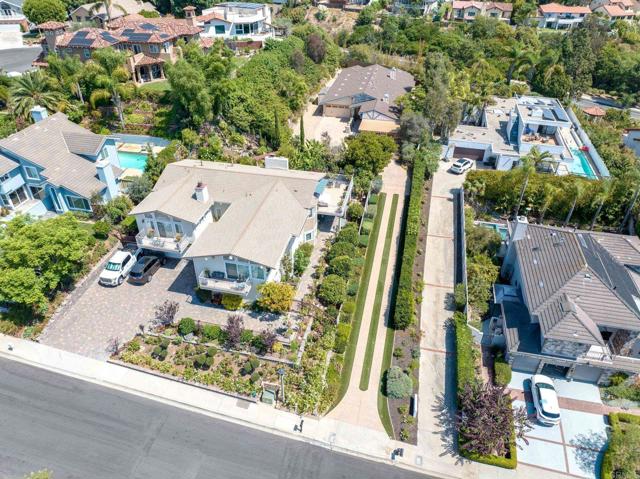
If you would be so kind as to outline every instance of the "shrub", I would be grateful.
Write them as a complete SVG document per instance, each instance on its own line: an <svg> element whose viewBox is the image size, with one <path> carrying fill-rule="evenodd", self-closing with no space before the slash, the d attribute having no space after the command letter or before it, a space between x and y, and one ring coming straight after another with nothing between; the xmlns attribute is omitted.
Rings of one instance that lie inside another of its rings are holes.
<svg viewBox="0 0 640 479"><path fill-rule="evenodd" d="M255 383L261 380L261 376L260 376L259 372L256 371L251 374L250 379L251 383Z"/></svg>
<svg viewBox="0 0 640 479"><path fill-rule="evenodd" d="M506 386L510 383L512 375L511 367L504 359L501 354L494 360L494 378L496 385L501 386Z"/></svg>
<svg viewBox="0 0 640 479"><path fill-rule="evenodd" d="M343 241L337 241L332 245L327 254L327 261L330 263L331 260L339 256L347 256L353 258L356 256L356 248L353 244Z"/></svg>
<svg viewBox="0 0 640 479"><path fill-rule="evenodd" d="M351 315L355 312L355 308L356 308L355 302L351 301L346 301L342 306L342 313L349 315Z"/></svg>
<svg viewBox="0 0 640 479"><path fill-rule="evenodd" d="M227 310L234 311L239 310L242 306L243 302L243 298L239 295L229 294L226 293L222 295L221 305Z"/></svg>
<svg viewBox="0 0 640 479"><path fill-rule="evenodd" d="M128 213L134 207L132 202L126 195L120 195L109 201L100 208L109 221L113 224L117 224L127 217Z"/></svg>
<svg viewBox="0 0 640 479"><path fill-rule="evenodd" d="M455 333L456 349L457 389L459 394L463 391L466 385L470 385L474 386L478 385L478 381L476 373L476 357L477 353L474 345L472 333L466 322L466 318L463 313L455 312L453 318Z"/></svg>
<svg viewBox="0 0 640 479"><path fill-rule="evenodd" d="M111 226L105 220L101 220L94 223L93 228L93 233L95 237L103 239L107 238L111 230Z"/></svg>
<svg viewBox="0 0 640 479"><path fill-rule="evenodd" d="M400 347L396 347L393 351L393 357L397 358L401 358L404 356L404 352L402 348Z"/></svg>
<svg viewBox="0 0 640 479"><path fill-rule="evenodd" d="M294 254L294 273L298 276L302 275L310 263L310 260L313 249L313 243L304 243L297 248Z"/></svg>
<svg viewBox="0 0 640 479"><path fill-rule="evenodd" d="M351 326L346 323L339 323L337 328L334 346L334 351L339 354L343 354L345 352L351 330Z"/></svg>
<svg viewBox="0 0 640 479"><path fill-rule="evenodd" d="M369 220L364 220L362 223L361 230L360 230L362 234L366 235L370 235L371 232L373 228L373 221Z"/></svg>
<svg viewBox="0 0 640 479"><path fill-rule="evenodd" d="M347 217L349 221L359 222L362 217L364 213L364 208L360 202L354 201L349 204L347 211Z"/></svg>
<svg viewBox="0 0 640 479"><path fill-rule="evenodd" d="M464 311L466 304L466 295L465 286L462 282L455 285L454 292L454 300L457 311Z"/></svg>
<svg viewBox="0 0 640 479"><path fill-rule="evenodd" d="M286 283L268 282L259 286L258 289L260 296L257 301L257 306L262 310L278 314L284 313L290 310L295 293L295 289L290 285Z"/></svg>
<svg viewBox="0 0 640 479"><path fill-rule="evenodd" d="M154 348L152 352L152 357L153 357L158 360L163 361L165 360L168 354L168 349L159 345Z"/></svg>
<svg viewBox="0 0 640 479"><path fill-rule="evenodd" d="M136 220L135 216L128 216L124 219L123 219L119 226L121 232L125 235L130 236L134 236L138 233L138 229Z"/></svg>
<svg viewBox="0 0 640 479"><path fill-rule="evenodd" d="M244 329L241 334L240 337L240 342L247 345L251 343L252 341L254 336L252 331L248 329Z"/></svg>
<svg viewBox="0 0 640 479"><path fill-rule="evenodd" d="M348 283L347 294L351 297L355 297L357 294L359 287L359 283L358 279L353 279ZM355 307L354 310L355 312Z"/></svg>
<svg viewBox="0 0 640 479"><path fill-rule="evenodd" d="M609 443L602 460L601 469L601 479L614 479L618 477L636 477L636 472L640 466L637 452L640 447L640 416L624 413L611 413L609 416L609 421L611 425L611 434Z"/></svg>
<svg viewBox="0 0 640 479"><path fill-rule="evenodd" d="M413 393L413 381L402 369L397 366L393 366L386 371L386 393L388 397L396 399L406 399Z"/></svg>
<svg viewBox="0 0 640 479"><path fill-rule="evenodd" d="M368 204L371 205L376 205L378 202L378 198L379 200L378 194L371 194L369 197Z"/></svg>
<svg viewBox="0 0 640 479"><path fill-rule="evenodd" d="M366 248L367 246L368 248L369 239L369 235L364 234L359 236L359 245Z"/></svg>
<svg viewBox="0 0 640 479"><path fill-rule="evenodd" d="M186 317L180 320L178 327L178 331L180 335L185 336L192 333L196 332L196 323L192 318Z"/></svg>
<svg viewBox="0 0 640 479"><path fill-rule="evenodd" d="M348 256L339 256L332 259L329 264L328 273L340 276L344 278L349 278L352 268L352 259Z"/></svg>
<svg viewBox="0 0 640 479"><path fill-rule="evenodd" d="M201 335L204 340L208 342L220 339L222 330L220 326L216 325L206 324L201 328Z"/></svg>
<svg viewBox="0 0 640 479"><path fill-rule="evenodd" d="M369 219L373 219L375 216L377 212L377 205L369 205L366 210L365 217Z"/></svg>
<svg viewBox="0 0 640 479"><path fill-rule="evenodd" d="M214 357L218 352L218 349L215 347L209 347L207 350L206 355L210 357Z"/></svg>
<svg viewBox="0 0 640 479"><path fill-rule="evenodd" d="M224 335L225 339L229 346L229 347L234 348L238 346L241 340L241 336L244 329L244 322L242 316L235 314L230 316L227 320L227 324L224 330Z"/></svg>
<svg viewBox="0 0 640 479"><path fill-rule="evenodd" d="M340 230L336 236L336 242L345 242L353 244L354 246L358 244L358 227L352 223L347 225Z"/></svg>
<svg viewBox="0 0 640 479"><path fill-rule="evenodd" d="M6 320L0 320L0 333L12 336L17 334L19 330L19 328L14 322Z"/></svg>
<svg viewBox="0 0 640 479"><path fill-rule="evenodd" d="M127 346L127 351L132 352L136 352L140 350L141 346L139 340L135 339L131 341L130 341L128 345Z"/></svg>
<svg viewBox="0 0 640 479"><path fill-rule="evenodd" d="M334 274L332 274L325 277L319 289L318 296L321 302L326 305L337 305L343 302L346 294L346 283L343 278Z"/></svg>

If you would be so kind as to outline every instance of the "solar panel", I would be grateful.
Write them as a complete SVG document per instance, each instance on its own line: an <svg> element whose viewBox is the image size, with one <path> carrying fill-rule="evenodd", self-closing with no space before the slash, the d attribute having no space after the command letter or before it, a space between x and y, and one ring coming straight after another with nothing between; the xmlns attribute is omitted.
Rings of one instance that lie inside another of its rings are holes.
<svg viewBox="0 0 640 479"><path fill-rule="evenodd" d="M76 38L86 38L89 33L89 31L79 31L73 36Z"/></svg>
<svg viewBox="0 0 640 479"><path fill-rule="evenodd" d="M122 31L123 35L128 35L134 32L136 30L132 29L129 29L129 28Z"/></svg>
<svg viewBox="0 0 640 479"><path fill-rule="evenodd" d="M545 120L549 120L554 121L555 119L554 115L552 111L548 109L544 109L543 112L543 117Z"/></svg>
<svg viewBox="0 0 640 479"><path fill-rule="evenodd" d="M152 35L153 34L145 33L133 33L129 35L128 39L131 41L140 41L144 42L148 40Z"/></svg>
<svg viewBox="0 0 640 479"><path fill-rule="evenodd" d="M558 107L554 107L553 111L557 118L562 121L567 121L569 120L566 114L562 108Z"/></svg>
<svg viewBox="0 0 640 479"><path fill-rule="evenodd" d="M81 38L74 38L70 41L69 46L76 47L87 47L92 45L93 43L93 39Z"/></svg>
<svg viewBox="0 0 640 479"><path fill-rule="evenodd" d="M159 35L161 36L159 37L164 38L168 38L171 36L168 34L164 33Z"/></svg>
<svg viewBox="0 0 640 479"><path fill-rule="evenodd" d="M102 32L101 35L102 38L107 41L112 43L116 43L119 41L108 32Z"/></svg>
<svg viewBox="0 0 640 479"><path fill-rule="evenodd" d="M152 24L148 23L143 23L145 24L141 24L140 27L146 30L157 31L158 29L158 27Z"/></svg>

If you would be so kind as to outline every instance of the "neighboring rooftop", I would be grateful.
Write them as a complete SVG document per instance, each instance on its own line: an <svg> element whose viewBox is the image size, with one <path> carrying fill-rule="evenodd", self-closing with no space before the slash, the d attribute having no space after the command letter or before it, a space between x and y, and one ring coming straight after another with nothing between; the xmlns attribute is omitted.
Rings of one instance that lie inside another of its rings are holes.
<svg viewBox="0 0 640 479"><path fill-rule="evenodd" d="M563 5L556 3L548 3L550 4L540 5L539 8L542 13L550 13L548 14L557 13L582 14L590 14L591 12L590 7L577 6L573 6Z"/></svg>
<svg viewBox="0 0 640 479"><path fill-rule="evenodd" d="M504 11L509 11L509 12L513 10L513 4L509 3L499 2L486 2L467 0L455 0L453 3L453 9L461 9L474 8L485 11L486 10L498 9Z"/></svg>
<svg viewBox="0 0 640 479"><path fill-rule="evenodd" d="M516 107L522 119L534 122L539 121L560 123L565 126L570 126L571 123L567 114L560 102L556 98L525 96L517 98Z"/></svg>
<svg viewBox="0 0 640 479"><path fill-rule="evenodd" d="M111 3L109 11L109 18L115 19L128 14L136 14L142 11L157 11L152 3L135 0L111 0ZM98 17L107 18L107 12L104 2L94 2L81 5L71 12L70 17L73 19L75 11L82 8L88 11L95 7L96 9L93 14Z"/></svg>

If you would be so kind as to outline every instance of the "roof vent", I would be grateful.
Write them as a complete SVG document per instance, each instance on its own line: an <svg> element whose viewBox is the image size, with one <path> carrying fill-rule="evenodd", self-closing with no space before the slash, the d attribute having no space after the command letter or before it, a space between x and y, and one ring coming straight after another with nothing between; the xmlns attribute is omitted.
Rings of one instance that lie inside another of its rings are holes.
<svg viewBox="0 0 640 479"><path fill-rule="evenodd" d="M544 281L540 280L539 282L539 286L540 288L544 288Z"/></svg>
<svg viewBox="0 0 640 479"><path fill-rule="evenodd" d="M195 189L195 196L197 201L202 202L207 202L209 199L209 195L207 186L203 182L199 181L196 186Z"/></svg>

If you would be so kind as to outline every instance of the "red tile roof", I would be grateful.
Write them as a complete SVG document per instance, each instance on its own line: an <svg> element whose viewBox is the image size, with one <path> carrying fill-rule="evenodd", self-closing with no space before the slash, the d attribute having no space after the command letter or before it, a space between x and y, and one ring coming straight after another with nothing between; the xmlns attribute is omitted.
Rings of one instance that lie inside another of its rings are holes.
<svg viewBox="0 0 640 479"><path fill-rule="evenodd" d="M151 57L142 53L134 55L133 60L135 66L140 66L166 63L162 58L157 58Z"/></svg>
<svg viewBox="0 0 640 479"><path fill-rule="evenodd" d="M231 23L226 20L225 20L224 16L218 13L212 12L211 13L203 15L197 16L196 19L198 22L202 22L205 23L215 19L223 21L227 23Z"/></svg>
<svg viewBox="0 0 640 479"><path fill-rule="evenodd" d="M512 11L514 5L510 3L496 2L484 2L468 0L455 0L453 3L453 9L465 9L473 7L482 10L487 10L495 8L504 11Z"/></svg>
<svg viewBox="0 0 640 479"><path fill-rule="evenodd" d="M542 13L562 13L583 14L587 14L591 13L590 7L575 6L571 6L563 5L556 3L548 3L550 4L540 5L539 8Z"/></svg>
<svg viewBox="0 0 640 479"><path fill-rule="evenodd" d="M599 107L595 106L591 107L583 108L583 112L588 115L598 117L605 116L606 112L605 110Z"/></svg>
<svg viewBox="0 0 640 479"><path fill-rule="evenodd" d="M630 15L634 14L630 12L627 12L617 5L613 5L612 4L608 5L604 5L603 8L609 17L625 17Z"/></svg>
<svg viewBox="0 0 640 479"><path fill-rule="evenodd" d="M132 19L128 16L118 23L120 26L113 31L114 35L122 37L122 42L137 43L162 43L167 41L171 41L179 37L186 36L193 36L198 34L203 30L199 26L192 25L185 20L172 18ZM148 37L144 37L145 33ZM110 26L112 27L114 22Z"/></svg>
<svg viewBox="0 0 640 479"><path fill-rule="evenodd" d="M38 29L43 31L52 30L62 29L67 27L66 23L60 22L52 21L48 21L37 25Z"/></svg>
<svg viewBox="0 0 640 479"><path fill-rule="evenodd" d="M84 28L73 32L67 32L58 39L57 46L64 48L69 47L85 48L94 49L112 46L120 42L120 38L112 32L97 28Z"/></svg>

